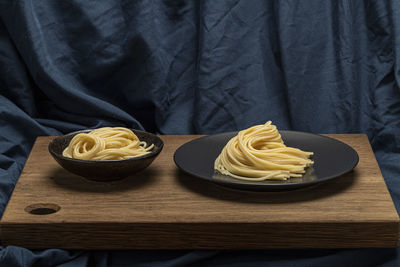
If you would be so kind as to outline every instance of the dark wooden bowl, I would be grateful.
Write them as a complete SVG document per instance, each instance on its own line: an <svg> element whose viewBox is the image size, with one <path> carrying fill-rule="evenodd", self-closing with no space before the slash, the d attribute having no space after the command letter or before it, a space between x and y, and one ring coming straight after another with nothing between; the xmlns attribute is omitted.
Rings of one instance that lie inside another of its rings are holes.
<svg viewBox="0 0 400 267"><path fill-rule="evenodd" d="M86 178L90 180L107 182L110 181L119 180L138 172L149 166L162 150L163 146L163 141L157 136L153 134L139 130L131 129L139 139L155 146L150 153L139 157L121 160L114 160L102 161L98 160L94 161L69 158L62 156L63 150L67 147L74 136L80 133L86 133L93 130L83 130L70 133L63 136L56 137L49 143L48 150L55 160L64 168L70 172Z"/></svg>

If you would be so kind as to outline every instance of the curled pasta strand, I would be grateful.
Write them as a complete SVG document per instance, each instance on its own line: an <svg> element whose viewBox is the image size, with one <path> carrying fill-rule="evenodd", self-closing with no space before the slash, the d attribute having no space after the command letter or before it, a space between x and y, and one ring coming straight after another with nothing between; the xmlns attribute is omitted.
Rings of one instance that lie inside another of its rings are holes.
<svg viewBox="0 0 400 267"><path fill-rule="evenodd" d="M241 131L236 136L229 140L215 161L214 166L215 171L232 177L238 179L250 181L277 180L286 180L293 177L301 177L305 172L305 168L315 163L310 158L313 153L300 150L296 148L288 147L285 145L275 125L269 121L262 125L257 125Z"/></svg>
<svg viewBox="0 0 400 267"><path fill-rule="evenodd" d="M149 153L154 148L154 144L148 146L146 142L142 141L129 129L121 127L102 127L94 130L88 133L80 133L73 137L68 146L63 152L63 156L77 159L88 160L118 160L131 158L141 156Z"/></svg>

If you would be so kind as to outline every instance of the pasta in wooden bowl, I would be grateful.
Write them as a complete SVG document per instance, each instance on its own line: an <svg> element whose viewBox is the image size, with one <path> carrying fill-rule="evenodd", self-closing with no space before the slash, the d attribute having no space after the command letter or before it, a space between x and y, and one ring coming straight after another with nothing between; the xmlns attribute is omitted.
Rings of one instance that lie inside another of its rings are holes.
<svg viewBox="0 0 400 267"><path fill-rule="evenodd" d="M74 136L67 147L63 150L63 156L77 159L88 160L119 160L137 157L149 154L154 147L154 144L149 145L144 141L140 141L138 137L129 129L121 127L104 127L102 128L96 129L87 133L80 133Z"/></svg>
<svg viewBox="0 0 400 267"><path fill-rule="evenodd" d="M163 147L163 141L157 136L147 132L119 127L105 127L97 129L78 131L63 136L57 137L50 142L48 149L55 160L64 168L70 172L92 180L101 181L110 181L124 178L148 167L161 151Z"/></svg>

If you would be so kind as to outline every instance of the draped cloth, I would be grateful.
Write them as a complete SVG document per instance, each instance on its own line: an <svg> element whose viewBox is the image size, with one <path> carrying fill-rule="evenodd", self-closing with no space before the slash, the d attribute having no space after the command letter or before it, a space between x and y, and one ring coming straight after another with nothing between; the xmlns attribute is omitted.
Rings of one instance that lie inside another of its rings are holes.
<svg viewBox="0 0 400 267"><path fill-rule="evenodd" d="M362 0L282 0L278 1L250 0L201 1L187 0L164 1L158 0L139 1L119 0L110 1L0 0L0 215L4 210L36 137L42 135L59 135L76 130L106 126L120 126L140 129L159 134L210 134L242 129L271 120L278 128L318 133L364 133L368 136L397 209L400 205L400 23L400 2L396 0L380 1ZM116 266L147 265L172 266L189 264L200 265L254 265L393 266L400 265L399 248L336 250L191 251L70 251L55 249L36 251L11 246L0 249L0 266Z"/></svg>

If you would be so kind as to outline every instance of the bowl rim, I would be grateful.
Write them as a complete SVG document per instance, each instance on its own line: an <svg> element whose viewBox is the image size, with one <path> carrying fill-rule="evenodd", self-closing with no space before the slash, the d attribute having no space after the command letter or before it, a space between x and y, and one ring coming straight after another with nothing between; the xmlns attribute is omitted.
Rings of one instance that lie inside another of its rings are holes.
<svg viewBox="0 0 400 267"><path fill-rule="evenodd" d="M160 145L151 150L150 153L140 156L126 159L116 160L89 160L77 159L63 156L62 154L57 153L51 149L52 144L57 140L71 136L74 136L80 133L87 133L99 128L94 128L92 129L84 129L68 133L64 135L58 136L53 139L49 142L48 149L49 152L56 157L61 159L79 163L90 164L98 163L105 164L120 163L130 161L135 161L139 160L153 157L157 155L162 151L164 144L163 140L155 134L140 130L137 129L127 128L135 133L138 132L142 134L149 135L157 139L160 143Z"/></svg>

